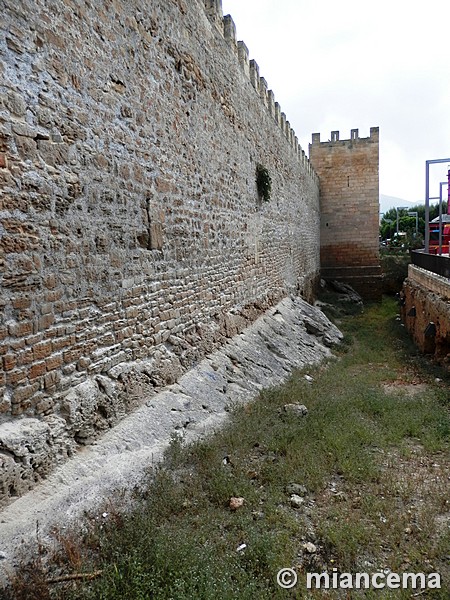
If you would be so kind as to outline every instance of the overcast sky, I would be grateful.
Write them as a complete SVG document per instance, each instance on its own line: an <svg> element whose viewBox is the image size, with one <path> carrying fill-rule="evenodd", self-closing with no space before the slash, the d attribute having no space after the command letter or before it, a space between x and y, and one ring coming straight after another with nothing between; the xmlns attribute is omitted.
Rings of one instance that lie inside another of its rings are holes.
<svg viewBox="0 0 450 600"><path fill-rule="evenodd" d="M260 75L265 78L306 152L313 132L320 132L322 141L328 140L332 130L339 130L341 139L350 139L350 129L357 128L361 137L368 137L371 126L380 126L380 193L414 202L425 202L425 160L450 157L450 0L429 0L425 2L398 0L378 0L374 2L359 0L223 0L223 14L231 14L237 28L237 38L244 41L260 68ZM447 163L431 167L432 185L431 196L439 196L439 182L447 179Z"/></svg>

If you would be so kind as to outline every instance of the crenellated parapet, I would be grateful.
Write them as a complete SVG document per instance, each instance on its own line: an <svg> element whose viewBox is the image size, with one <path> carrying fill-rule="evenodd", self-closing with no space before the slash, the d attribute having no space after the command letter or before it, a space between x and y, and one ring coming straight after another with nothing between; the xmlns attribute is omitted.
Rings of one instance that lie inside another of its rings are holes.
<svg viewBox="0 0 450 600"><path fill-rule="evenodd" d="M331 131L330 139L326 141L321 141L320 133L312 133L312 146L315 146L319 144L329 146L344 146L355 143L360 144L375 143L379 143L379 127L370 127L370 136L367 138L363 138L359 137L359 129L351 129L350 135L350 139L340 139L340 131Z"/></svg>
<svg viewBox="0 0 450 600"><path fill-rule="evenodd" d="M204 2L205 11L209 19L219 30L223 35L224 27L224 22L222 4L222 0L203 0Z"/></svg>
<svg viewBox="0 0 450 600"><path fill-rule="evenodd" d="M235 53L237 52L237 40L236 27L234 22L230 15L226 15L223 19L223 31L224 37L226 41Z"/></svg>
<svg viewBox="0 0 450 600"><path fill-rule="evenodd" d="M252 85L259 94L260 80L259 67L255 60L251 59L253 60L250 60L250 81Z"/></svg>
<svg viewBox="0 0 450 600"><path fill-rule="evenodd" d="M249 57L249 51L244 42L237 40L235 23L230 15L223 15L222 0L203 0L206 16L223 37L232 51L237 55L239 64L243 72L248 79L276 124L279 126L288 143L306 170L315 180L319 179L305 153L299 144L298 139L279 103L275 101L275 96L273 91L269 89L266 79L260 76L260 71L257 62Z"/></svg>

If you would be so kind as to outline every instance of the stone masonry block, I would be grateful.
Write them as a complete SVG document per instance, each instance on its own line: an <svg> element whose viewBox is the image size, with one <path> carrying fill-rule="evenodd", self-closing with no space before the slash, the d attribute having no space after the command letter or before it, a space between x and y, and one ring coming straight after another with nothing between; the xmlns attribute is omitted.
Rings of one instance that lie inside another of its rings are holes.
<svg viewBox="0 0 450 600"><path fill-rule="evenodd" d="M6 3L0 24L5 42L2 53L6 90L2 97L2 122L0 130L0 268L2 275L0 330L3 385L7 385L0 411L17 424L35 414L37 421L58 418L57 436L73 446L93 439L125 413L126 378L114 380L117 390L112 395L106 381L97 378L117 365L155 359L158 369L141 376L147 386L173 379L222 342L227 331L224 314L249 322L284 295L303 293L309 296L319 273L319 183L304 152L299 153L285 115L281 134L281 109L253 60L251 87L249 51L243 42L236 43L233 19L223 18L221 0L206 2L166 1L111 3L108 19L101 2L78 3L82 18L74 20L70 2L20 0L27 17L18 24L15 3ZM258 162L267 166L277 198L259 207L254 172ZM130 31L143 41L135 55L117 50L130 48ZM85 23L104 38L99 46L84 32ZM24 77L25 65L33 65L33 78ZM37 473L26 471L29 485ZM50 452L48 461L56 463L58 459ZM64 419L56 414L63 405Z"/></svg>

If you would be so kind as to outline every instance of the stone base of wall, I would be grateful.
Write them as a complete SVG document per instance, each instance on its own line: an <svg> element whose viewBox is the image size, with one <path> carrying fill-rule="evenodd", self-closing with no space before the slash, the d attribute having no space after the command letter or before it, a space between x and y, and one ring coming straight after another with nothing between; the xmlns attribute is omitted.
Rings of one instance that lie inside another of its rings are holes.
<svg viewBox="0 0 450 600"><path fill-rule="evenodd" d="M365 301L381 301L382 295L382 275L380 266L368 266L366 267L322 267L321 273L321 277L327 281L331 281L335 280L343 282L353 287L361 296Z"/></svg>
<svg viewBox="0 0 450 600"><path fill-rule="evenodd" d="M173 384L190 368L250 325L262 314L278 302L279 298L272 296L224 313L219 312L211 323L198 323L190 336L183 339L172 336L153 348L147 348L142 344L143 356L128 361L126 352L120 352L116 361L103 352L101 365L91 372L87 372L78 383L74 377L67 389L53 390L52 403L59 408L56 412L37 416L25 413L19 418L0 422L0 506L22 495L48 476L53 470L73 456L81 447L89 445L166 386ZM305 276L297 291L305 301L312 303L316 295L320 279L319 272L309 277ZM179 340L178 345L170 343ZM183 353L189 350L189 357Z"/></svg>
<svg viewBox="0 0 450 600"><path fill-rule="evenodd" d="M450 366L450 281L440 276L415 266L409 264L408 277L404 283L401 295L401 316L406 328L421 351L431 355L437 360L448 367Z"/></svg>
<svg viewBox="0 0 450 600"><path fill-rule="evenodd" d="M45 498L52 503L62 489L77 503L82 496L98 498L92 478L107 478L114 490L125 484L132 490L130 471L136 463L142 471L170 440L173 433L185 434L205 432L206 424L227 413L224 407L254 398L260 390L281 384L293 369L315 364L332 355L330 349L343 336L320 310L298 297L284 299L243 330L229 338L222 346L170 385L156 393L142 392L141 406L108 431L94 444L76 453L63 419L57 420L53 416L43 421L33 418L25 418L0 425L0 507L5 506L34 487L36 483L50 475L71 449L73 458L48 480ZM67 411L88 436L93 434L92 420L99 406L103 406L120 392L121 381L97 376L73 388L66 400ZM150 366L146 361L137 361L133 364L124 364L112 374L127 373L131 379L139 379ZM4 552L5 528L1 523L8 523L3 511L0 516L0 538ZM55 514L67 516L67 512L59 507ZM128 474L118 476L122 466ZM41 515L50 511L41 507ZM28 524L26 528L32 534L33 528Z"/></svg>

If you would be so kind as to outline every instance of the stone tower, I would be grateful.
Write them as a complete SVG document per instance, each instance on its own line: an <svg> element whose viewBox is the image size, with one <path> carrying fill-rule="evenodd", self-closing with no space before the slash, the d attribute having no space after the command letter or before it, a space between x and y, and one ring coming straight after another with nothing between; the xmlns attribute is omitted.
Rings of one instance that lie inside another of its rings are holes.
<svg viewBox="0 0 450 600"><path fill-rule="evenodd" d="M372 127L368 138L359 138L358 129L351 130L351 138L347 140L340 140L338 131L331 132L331 141L321 142L319 133L313 134L309 150L310 160L320 180L320 201L321 223L320 228L321 276L325 279L340 280L350 284L366 299L379 300L381 296L381 270L379 256L379 127Z"/></svg>

